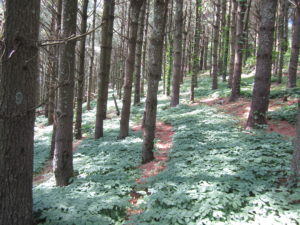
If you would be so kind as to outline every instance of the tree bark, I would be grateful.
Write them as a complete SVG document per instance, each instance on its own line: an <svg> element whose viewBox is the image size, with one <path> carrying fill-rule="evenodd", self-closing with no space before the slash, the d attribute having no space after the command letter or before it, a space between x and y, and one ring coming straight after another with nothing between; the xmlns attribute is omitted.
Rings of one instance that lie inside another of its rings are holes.
<svg viewBox="0 0 300 225"><path fill-rule="evenodd" d="M57 73L57 47L55 46L50 46L48 60L48 64L50 67L48 91L48 125L52 125L54 121L54 115L53 117L54 112L55 102L55 88ZM57 11L53 11L55 12L52 12L51 31L51 39L55 40L56 36L57 13Z"/></svg>
<svg viewBox="0 0 300 225"><path fill-rule="evenodd" d="M140 88L141 96L145 97L144 96L144 82L146 77L147 77L146 73L146 69L147 65L146 56L148 40L148 30L149 26L148 24L149 20L150 8L150 2L149 0L145 0L147 1L146 12L145 29L144 39L143 48L143 53L142 66L143 64L142 71L141 84Z"/></svg>
<svg viewBox="0 0 300 225"><path fill-rule="evenodd" d="M168 55L169 55L168 62L168 67L169 65L168 69L166 85L166 96L170 96L171 88L171 82L173 66L173 40L172 35L168 35L169 52Z"/></svg>
<svg viewBox="0 0 300 225"><path fill-rule="evenodd" d="M260 7L260 18L259 39L259 43L258 47L256 68L255 81L253 91L251 107L249 116L247 122L247 127L252 128L256 127L260 124L266 124L266 113L268 109L270 88L271 80L272 58L272 53L274 38L274 28L275 14L277 5L277 1L273 0L266 0L261 2Z"/></svg>
<svg viewBox="0 0 300 225"><path fill-rule="evenodd" d="M188 55L190 54L189 50L189 39L191 35L191 29L192 11L192 3L190 0L186 7L186 10L185 23L187 23L185 26L183 38L183 45L184 43L182 54L183 54L182 61L183 59L182 66L182 73L185 77L188 71L188 63L189 65L188 59L189 59ZM182 79L183 81L183 78Z"/></svg>
<svg viewBox="0 0 300 225"><path fill-rule="evenodd" d="M125 65L125 80L124 85L123 104L121 113L120 130L119 139L123 139L127 137L129 133L129 124L131 104L132 87L132 83L135 61L135 57L136 45L138 26L139 14L141 7L143 4L144 0L131 0L130 3L129 33L128 46L128 54Z"/></svg>
<svg viewBox="0 0 300 225"><path fill-rule="evenodd" d="M219 52L219 56L220 56L218 61L219 67L218 65L219 75L222 76L222 81L225 82L226 78L226 77L223 70L224 68L225 50L226 46L226 18L227 4L227 0L222 0L221 3L221 12L220 31Z"/></svg>
<svg viewBox="0 0 300 225"><path fill-rule="evenodd" d="M73 157L72 153L73 131L73 108L74 86L75 60L75 50L76 40L67 42L66 44L60 46L59 53L59 71L58 78L59 82L58 97L58 104L56 112L57 123L53 164L53 169L55 176L57 186L64 186L68 185L70 179L73 175ZM76 34L77 1L78 0L63 0L62 5L62 38L67 38Z"/></svg>
<svg viewBox="0 0 300 225"><path fill-rule="evenodd" d="M206 70L208 69L208 53L209 45L208 34L205 34L208 36L205 36L204 41L204 56L203 69Z"/></svg>
<svg viewBox="0 0 300 225"><path fill-rule="evenodd" d="M300 98L298 98L298 111L296 127L296 136L294 142L294 149L292 161L292 170L294 174L292 175L297 179L295 180L300 180Z"/></svg>
<svg viewBox="0 0 300 225"><path fill-rule="evenodd" d="M37 44L39 32L40 1L36 0L10 0L5 2L5 20L3 38L1 45L0 89L0 195L0 224L7 225L11 224L24 225L32 224L33 220L32 215L32 196L33 146L34 126L37 88L38 68L38 51Z"/></svg>
<svg viewBox="0 0 300 225"><path fill-rule="evenodd" d="M187 30L186 25L188 18L187 14L188 10L188 4L187 4L184 11L183 19L183 23L182 38L182 56L181 69L182 79L181 77L181 82L183 82L183 78L185 74L185 67L186 51L186 47L188 31Z"/></svg>
<svg viewBox="0 0 300 225"><path fill-rule="evenodd" d="M176 10L175 19L175 24L174 45L174 56L173 71L172 90L171 103L171 107L175 107L179 104L180 86L180 81L182 76L181 72L182 52L182 39L183 19L183 0L175 0L176 5L175 6Z"/></svg>
<svg viewBox="0 0 300 225"><path fill-rule="evenodd" d="M225 26L224 33L225 31L224 38L224 42L223 49L224 49L222 73L222 81L225 82L226 82L227 76L228 64L228 60L230 44L229 45L230 37L230 30L231 14L231 9L232 5L230 1L229 10L229 14L230 15L226 16L227 20Z"/></svg>
<svg viewBox="0 0 300 225"><path fill-rule="evenodd" d="M278 62L277 79L277 83L282 83L282 73L284 61L284 57L286 46L284 35L284 29L285 13L285 9L286 5L285 0L280 0L279 3L279 14L278 18L279 28L278 26L279 32L278 36L279 40L279 57Z"/></svg>
<svg viewBox="0 0 300 225"><path fill-rule="evenodd" d="M146 8L147 2L145 1L141 9L139 17L139 23L137 40L135 66L135 80L134 85L135 83L134 98L134 105L136 105L140 104L141 93L141 77L142 57L143 40L144 36L144 24Z"/></svg>
<svg viewBox="0 0 300 225"><path fill-rule="evenodd" d="M217 89L218 87L218 56L219 38L219 31L220 21L220 17L221 1L219 0L217 0L216 5L216 18L214 26L214 39L213 43L214 43L213 51L213 55L212 72L212 89Z"/></svg>
<svg viewBox="0 0 300 225"><path fill-rule="evenodd" d="M82 122L82 110L83 98L85 78L85 52L86 36L83 36L80 41L79 58L79 65L78 80L77 85L78 83L77 92L77 106L76 111L75 132L75 138L77 139L81 139L82 137L82 132L81 128ZM89 0L84 0L83 2L81 16L81 34L82 34L86 33L87 29L87 14L88 4Z"/></svg>
<svg viewBox="0 0 300 225"><path fill-rule="evenodd" d="M201 23L200 19L201 11L201 6L202 0L197 0L196 3L196 24L195 28L194 45L194 49L193 60L192 77L191 81L190 100L192 102L194 102L194 90L197 85L197 74L199 71L199 52L200 48L199 44L200 40L200 29Z"/></svg>
<svg viewBox="0 0 300 225"><path fill-rule="evenodd" d="M97 111L96 116L95 139L103 137L103 122L106 117L106 112L108 92L108 88L109 78L111 63L111 52L112 48L113 28L114 18L115 0L104 0L104 8L102 21L101 42L100 64L100 68L98 80L99 83L98 86Z"/></svg>
<svg viewBox="0 0 300 225"><path fill-rule="evenodd" d="M170 9L168 10L169 16L165 19L168 20L168 28L170 31L168 37L169 50L168 67L168 71L166 85L166 95L169 96L170 96L171 90L171 85L173 66L173 60L174 62L173 55L173 39L172 32L171 32L173 29L173 8L174 4L173 0L170 0Z"/></svg>
<svg viewBox="0 0 300 225"><path fill-rule="evenodd" d="M295 9L295 17L293 25L292 45L291 57L290 60L288 72L288 88L291 88L296 87L297 73L299 53L300 41L300 5L298 5Z"/></svg>
<svg viewBox="0 0 300 225"><path fill-rule="evenodd" d="M161 77L162 67L162 63L164 36L165 26L166 20L166 9L168 0L156 0L154 3L154 16L153 23L156 29L152 31L150 39L149 54L149 70L148 83L147 96L145 110L145 122L143 138L142 163L147 163L154 159L153 151L156 125L157 98L158 88L159 81Z"/></svg>
<svg viewBox="0 0 300 225"><path fill-rule="evenodd" d="M50 156L52 160L54 156L55 147L56 127L57 126L55 110L57 106L57 102L58 96L57 97L58 92L56 87L53 94L54 95L53 98L53 128L51 142ZM57 39L61 39L61 28L62 8L62 0L58 0L57 2L56 21L56 32L55 34ZM55 73L53 79L54 79L53 84L57 85L58 72L59 56L59 46L55 46ZM50 97L52 94L51 92Z"/></svg>
<svg viewBox="0 0 300 225"><path fill-rule="evenodd" d="M87 110L91 110L91 102L92 86L93 76L94 66L95 48L95 32L93 32L92 35L92 45L91 52L90 63L88 79L88 85L87 102ZM96 15L97 0L94 0L93 12L93 16L92 29L95 29Z"/></svg>
<svg viewBox="0 0 300 225"><path fill-rule="evenodd" d="M244 36L244 45L243 49L244 49L243 65L246 65L247 60L249 57L251 53L251 50L249 48L249 37L250 31L249 27L250 23L250 15L252 4L252 0L248 0L246 14L243 31L245 33Z"/></svg>
<svg viewBox="0 0 300 225"><path fill-rule="evenodd" d="M236 0L232 0L233 7L232 8L232 15L231 26L231 30L230 51L230 61L229 70L228 87L231 88L232 86L232 81L234 68L235 54L235 47L236 29L236 18L237 4Z"/></svg>
<svg viewBox="0 0 300 225"><path fill-rule="evenodd" d="M230 101L235 101L239 98L240 94L240 86L242 70L243 49L244 45L244 34L243 30L244 26L244 18L246 10L247 2L247 1L242 0L238 0L238 8L236 22L236 29L235 50L235 57L233 75L232 85L232 89L230 99Z"/></svg>

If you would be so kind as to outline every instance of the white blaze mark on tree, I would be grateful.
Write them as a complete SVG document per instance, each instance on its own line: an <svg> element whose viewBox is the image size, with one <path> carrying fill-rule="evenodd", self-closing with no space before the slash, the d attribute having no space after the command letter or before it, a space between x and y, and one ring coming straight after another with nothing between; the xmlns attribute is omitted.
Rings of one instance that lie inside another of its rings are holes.
<svg viewBox="0 0 300 225"><path fill-rule="evenodd" d="M15 96L16 104L19 105L23 102L23 94L21 92L17 92Z"/></svg>

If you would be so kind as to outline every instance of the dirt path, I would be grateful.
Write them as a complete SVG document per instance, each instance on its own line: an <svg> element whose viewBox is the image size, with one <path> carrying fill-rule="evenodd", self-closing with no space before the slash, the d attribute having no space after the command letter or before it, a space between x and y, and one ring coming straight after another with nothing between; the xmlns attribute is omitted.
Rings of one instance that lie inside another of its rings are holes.
<svg viewBox="0 0 300 225"><path fill-rule="evenodd" d="M52 174L52 160L47 160L45 163L45 165L41 172L34 176L33 179L33 185L37 185L42 183L51 178ZM86 137L84 137L80 140L77 140L73 142L73 153L77 151L78 147L81 143Z"/></svg>
<svg viewBox="0 0 300 225"><path fill-rule="evenodd" d="M246 98L241 98L235 102L229 102L228 98L219 98L217 99L207 98L205 99L201 99L194 104L205 104L216 107L221 110L232 115L236 116L240 118L241 124L244 128L250 111L251 100ZM291 124L286 121L282 121L268 120L268 127L267 132L275 132L286 136L293 137L295 136L295 127ZM280 99L271 99L269 106L269 111L273 111L285 105L289 105L294 104L297 100L292 100L284 102Z"/></svg>
<svg viewBox="0 0 300 225"><path fill-rule="evenodd" d="M155 159L152 161L139 167L142 170L141 177L136 180L136 183L143 184L147 183L147 178L155 176L161 172L166 168L166 163L169 159L169 153L172 146L172 139L174 132L172 131L173 127L160 121L156 123L156 138L159 140L156 144L156 148L157 150L154 155ZM134 207L138 206L138 200L143 197L135 191L131 191L131 197L130 202L134 209ZM130 208L128 211L128 216L142 213L142 210L137 210ZM135 131L139 131L142 129L141 126L136 126L132 128Z"/></svg>

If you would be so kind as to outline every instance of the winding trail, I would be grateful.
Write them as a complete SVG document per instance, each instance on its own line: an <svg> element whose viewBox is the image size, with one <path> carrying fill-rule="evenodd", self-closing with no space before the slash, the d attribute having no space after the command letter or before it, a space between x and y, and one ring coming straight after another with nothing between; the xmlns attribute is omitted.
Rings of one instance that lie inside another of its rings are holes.
<svg viewBox="0 0 300 225"><path fill-rule="evenodd" d="M156 126L156 137L158 141L155 146L157 150L154 155L155 159L152 161L139 167L142 172L140 177L136 181L137 184L147 184L147 178L155 176L161 172L166 168L166 164L169 159L169 153L172 146L172 138L174 134L172 126L160 121L157 121ZM138 200L142 198L143 196L139 194L135 191L131 191L131 197L130 202L133 208L128 209L128 216L130 221L130 216L142 213L142 210L138 210L132 209L138 205ZM137 131L143 130L140 125L132 128L132 130ZM148 191L147 194L151 194Z"/></svg>

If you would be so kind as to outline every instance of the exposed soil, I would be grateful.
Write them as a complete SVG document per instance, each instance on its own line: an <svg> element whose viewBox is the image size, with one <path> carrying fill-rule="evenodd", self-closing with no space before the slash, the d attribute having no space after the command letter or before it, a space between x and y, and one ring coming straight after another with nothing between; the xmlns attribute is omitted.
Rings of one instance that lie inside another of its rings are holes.
<svg viewBox="0 0 300 225"><path fill-rule="evenodd" d="M52 160L47 160L43 169L40 173L33 177L33 184L36 185L40 184L44 182L49 179L52 175ZM80 140L77 140L73 142L73 153L77 151L78 147L80 144L86 137L84 137Z"/></svg>
<svg viewBox="0 0 300 225"><path fill-rule="evenodd" d="M238 117L240 120L243 127L245 126L250 110L251 100L246 98L241 98L235 102L229 102L229 98L220 98L216 99L210 98L206 98L198 101L194 104L206 104L210 106L215 106L226 113L228 113ZM267 132L276 132L285 136L294 137L295 135L295 127L291 124L286 121L282 121L268 120L268 127ZM283 101L282 99L271 99L269 106L269 111L273 111L285 105L289 105L293 104L297 102L296 100Z"/></svg>
<svg viewBox="0 0 300 225"><path fill-rule="evenodd" d="M156 147L157 151L154 154L155 159L152 161L139 167L141 170L141 177L135 181L139 184L143 184L147 183L147 178L155 176L161 172L166 168L166 163L169 159L169 152L172 146L172 137L174 133L172 130L172 126L159 121L156 124L156 137L159 141L156 143ZM133 208L128 209L128 216L142 213L142 210L132 209L138 205L138 200L142 198L143 196L135 191L131 191L131 197L130 202ZM141 126L136 126L132 128L134 131L138 131L142 130ZM151 194L146 190L145 190L147 194Z"/></svg>

